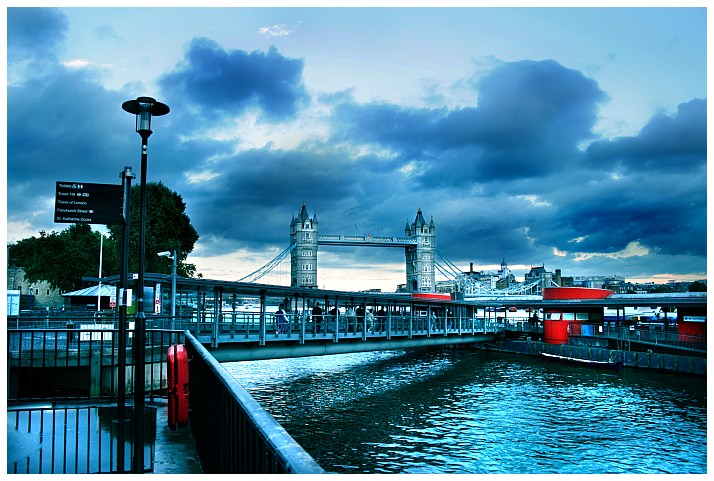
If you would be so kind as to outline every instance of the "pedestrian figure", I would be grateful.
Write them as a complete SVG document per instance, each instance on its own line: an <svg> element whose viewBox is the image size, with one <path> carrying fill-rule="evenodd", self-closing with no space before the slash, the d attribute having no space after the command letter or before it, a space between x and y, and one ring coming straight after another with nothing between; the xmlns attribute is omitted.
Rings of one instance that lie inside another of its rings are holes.
<svg viewBox="0 0 714 481"><path fill-rule="evenodd" d="M536 312L535 311L529 320L529 322L531 329L535 329L537 327L538 323L538 316Z"/></svg>
<svg viewBox="0 0 714 481"><path fill-rule="evenodd" d="M329 316L327 320L328 327L327 325L328 332L333 332L336 330L337 326L337 321L339 313L337 306L336 306L329 310Z"/></svg>
<svg viewBox="0 0 714 481"><path fill-rule="evenodd" d="M316 332L322 332L323 316L321 307L319 302L316 302L312 310L312 318Z"/></svg>
<svg viewBox="0 0 714 481"><path fill-rule="evenodd" d="M380 332L384 332L386 329L386 323L387 313L382 305L377 312L377 330Z"/></svg>
<svg viewBox="0 0 714 481"><path fill-rule="evenodd" d="M365 319L365 310L363 306L358 306L355 311L356 317L356 325L359 324L360 328L360 330L362 330L364 325Z"/></svg>
<svg viewBox="0 0 714 481"><path fill-rule="evenodd" d="M286 333L287 331L288 320L285 313L283 304L280 304L278 309L275 314L277 322L277 333L279 334Z"/></svg>
<svg viewBox="0 0 714 481"><path fill-rule="evenodd" d="M348 330L352 329L352 333L357 331L356 320L356 315L355 311L352 307L348 307L345 313L346 323Z"/></svg>
<svg viewBox="0 0 714 481"><path fill-rule="evenodd" d="M368 309L366 313L367 329L369 333L373 333L374 332L375 324L375 318L373 312L372 314L372 309Z"/></svg>

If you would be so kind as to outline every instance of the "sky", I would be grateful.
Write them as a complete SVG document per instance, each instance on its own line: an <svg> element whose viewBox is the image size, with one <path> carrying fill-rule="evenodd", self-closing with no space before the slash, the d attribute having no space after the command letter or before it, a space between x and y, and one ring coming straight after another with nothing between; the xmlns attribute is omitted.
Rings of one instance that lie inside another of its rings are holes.
<svg viewBox="0 0 714 481"><path fill-rule="evenodd" d="M486 7L478 5L373 8L369 7L65 7L60 3L28 8L12 0L4 12L7 24L7 122L6 215L8 243L68 226L53 223L55 183L61 180L116 184L125 164L140 172L140 141L133 116L121 110L124 101L147 95L171 107L169 115L153 118L148 154L147 181L160 181L183 197L188 215L200 238L187 260L207 279L237 280L265 264L288 246L290 222L304 204L319 220L319 234L401 236L420 208L427 221L435 221L437 254L463 269L496 271L504 259L520 281L533 265L568 276L622 276L632 282L706 279L707 214L706 125L707 12L702 3L687 7ZM404 249L319 247L318 286L326 289L392 291L405 280ZM260 282L289 285L289 261Z"/></svg>

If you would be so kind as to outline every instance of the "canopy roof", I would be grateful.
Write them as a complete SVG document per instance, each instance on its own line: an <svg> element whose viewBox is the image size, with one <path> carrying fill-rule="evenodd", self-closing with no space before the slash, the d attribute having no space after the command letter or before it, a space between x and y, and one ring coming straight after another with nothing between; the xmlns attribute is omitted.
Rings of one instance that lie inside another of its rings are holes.
<svg viewBox="0 0 714 481"><path fill-rule="evenodd" d="M82 289L75 291L62 294L62 296L69 297L97 297L99 292L99 285L92 286ZM116 286L102 284L100 297L108 297L112 296L116 294Z"/></svg>

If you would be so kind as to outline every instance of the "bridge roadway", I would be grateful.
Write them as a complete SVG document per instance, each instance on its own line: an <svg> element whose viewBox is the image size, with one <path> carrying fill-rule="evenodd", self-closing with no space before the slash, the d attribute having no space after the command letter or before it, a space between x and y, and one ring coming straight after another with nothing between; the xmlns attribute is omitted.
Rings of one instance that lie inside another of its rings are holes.
<svg viewBox="0 0 714 481"><path fill-rule="evenodd" d="M334 235L324 234L317 237L318 245L361 246L388 247L405 247L417 245L417 238L390 237L367 235L362 236L356 235Z"/></svg>

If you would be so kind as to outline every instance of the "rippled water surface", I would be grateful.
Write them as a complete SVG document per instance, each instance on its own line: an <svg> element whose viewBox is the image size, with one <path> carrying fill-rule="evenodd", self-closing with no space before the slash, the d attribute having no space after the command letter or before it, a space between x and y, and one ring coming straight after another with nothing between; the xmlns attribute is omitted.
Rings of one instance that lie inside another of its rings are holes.
<svg viewBox="0 0 714 481"><path fill-rule="evenodd" d="M466 349L443 351L390 351L224 364L241 383L328 472L349 473L706 473L706 378L683 376L626 369L619 373L553 363L537 358Z"/></svg>

